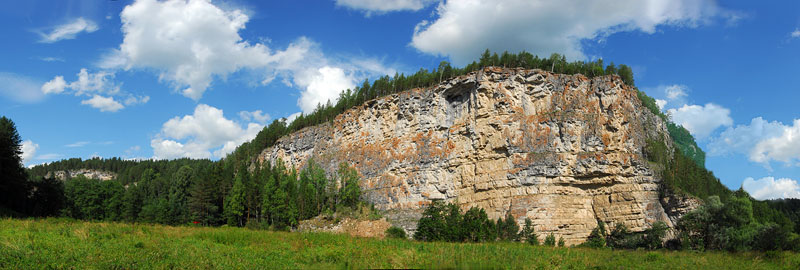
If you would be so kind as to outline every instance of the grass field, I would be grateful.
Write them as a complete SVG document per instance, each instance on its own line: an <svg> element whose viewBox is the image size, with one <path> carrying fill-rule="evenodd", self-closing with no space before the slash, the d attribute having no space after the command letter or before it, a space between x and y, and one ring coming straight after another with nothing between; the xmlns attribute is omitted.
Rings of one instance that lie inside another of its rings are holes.
<svg viewBox="0 0 800 270"><path fill-rule="evenodd" d="M237 228L204 228L97 222L86 222L63 219L7 219L0 219L0 269L187 269L344 268L492 268L515 269L800 269L800 255L791 252L775 253L749 253L649 251L620 251L571 248L536 247L518 243L465 244L447 243L425 243L408 240L372 239L322 233L295 233L260 231Z"/></svg>

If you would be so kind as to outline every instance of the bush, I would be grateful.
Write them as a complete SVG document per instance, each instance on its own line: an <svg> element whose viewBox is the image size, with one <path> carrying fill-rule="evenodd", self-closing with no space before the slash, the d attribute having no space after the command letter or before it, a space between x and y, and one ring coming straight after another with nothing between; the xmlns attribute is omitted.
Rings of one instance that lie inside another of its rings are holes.
<svg viewBox="0 0 800 270"><path fill-rule="evenodd" d="M598 248L603 248L606 244L605 236L606 234L605 226L604 222L600 221L595 229L593 229L590 235L587 240L583 245L589 247Z"/></svg>
<svg viewBox="0 0 800 270"><path fill-rule="evenodd" d="M559 247L564 247L565 245L565 239L564 241L563 237L559 237L558 244Z"/></svg>
<svg viewBox="0 0 800 270"><path fill-rule="evenodd" d="M666 234L666 232L669 228L663 221L659 221L654 223L651 227L645 231L644 243L647 248L651 250L657 249L662 247L663 240Z"/></svg>
<svg viewBox="0 0 800 270"><path fill-rule="evenodd" d="M386 237L400 239L407 239L407 236L405 230L399 227L393 226L388 229L385 231Z"/></svg>
<svg viewBox="0 0 800 270"><path fill-rule="evenodd" d="M555 246L556 242L556 239L553 233L551 233L545 238L544 245L547 246Z"/></svg>

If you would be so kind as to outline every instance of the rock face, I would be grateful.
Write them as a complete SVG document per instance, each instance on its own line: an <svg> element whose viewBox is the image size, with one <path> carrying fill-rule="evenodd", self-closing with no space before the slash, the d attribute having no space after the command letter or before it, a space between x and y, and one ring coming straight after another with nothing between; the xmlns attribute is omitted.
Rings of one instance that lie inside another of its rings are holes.
<svg viewBox="0 0 800 270"><path fill-rule="evenodd" d="M76 170L58 171L52 172L48 172L45 177L50 178L52 177L59 180L64 181L68 178L73 178L82 175L90 179L98 179L103 181L107 181L115 178L116 174L109 172L96 170L86 169L78 169Z"/></svg>
<svg viewBox="0 0 800 270"><path fill-rule="evenodd" d="M281 139L272 147L264 150L259 157L260 162L282 160L288 167L301 168L312 158L332 173L340 162L352 164L362 176L361 185L366 199L387 212L389 221L413 233L422 208L435 199L458 203L463 209L475 206L484 208L492 219L496 219L510 212L521 225L526 216L532 220L539 235L554 233L571 245L582 243L600 220L609 224L624 223L633 231L642 231L657 221L665 221L671 228L678 216L695 206L687 201L660 197L658 169L648 163L642 153L647 139L662 140L672 147L665 123L642 106L635 89L624 84L618 76L588 78L581 75L560 75L538 70L489 68L446 81L431 89L416 89L370 101L338 116L332 123L306 128Z"/></svg>

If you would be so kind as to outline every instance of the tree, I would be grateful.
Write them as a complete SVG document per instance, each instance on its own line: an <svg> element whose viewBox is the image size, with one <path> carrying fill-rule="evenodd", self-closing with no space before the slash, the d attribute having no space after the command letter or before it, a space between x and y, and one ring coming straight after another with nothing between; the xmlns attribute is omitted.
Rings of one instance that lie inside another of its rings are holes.
<svg viewBox="0 0 800 270"><path fill-rule="evenodd" d="M421 217L417 225L417 230L414 235L414 239L422 241L440 241L444 239L446 228L446 224L444 220L444 214L443 214L445 205L440 201L433 201L423 212Z"/></svg>
<svg viewBox="0 0 800 270"><path fill-rule="evenodd" d="M211 177L203 177L194 182L190 187L190 196L187 200L192 220L200 223L204 225L210 225L216 223L217 219L216 218L219 209L215 203L215 192L216 188Z"/></svg>
<svg viewBox="0 0 800 270"><path fill-rule="evenodd" d="M522 230L520 231L519 238L527 243L531 244L532 245L537 245L539 244L538 237L535 232L533 224L531 219L526 217Z"/></svg>
<svg viewBox="0 0 800 270"><path fill-rule="evenodd" d="M505 220L499 219L497 223L499 235L500 239L504 241L518 241L519 232L519 226L509 211L506 216Z"/></svg>
<svg viewBox="0 0 800 270"><path fill-rule="evenodd" d="M184 165L176 172L172 180L169 190L169 214L170 212L169 224L176 224L187 223L189 215L187 210L188 206L188 198L189 189L192 179L194 173L192 168L188 165Z"/></svg>
<svg viewBox="0 0 800 270"><path fill-rule="evenodd" d="M359 178L356 170L345 163L340 163L338 173L342 186L340 193L340 200L342 205L350 207L355 207L360 200L361 192L358 182Z"/></svg>
<svg viewBox="0 0 800 270"><path fill-rule="evenodd" d="M662 244L666 235L666 233L669 228L664 221L656 221L649 229L645 230L645 234L644 241L646 247L651 250L654 250L662 247Z"/></svg>
<svg viewBox="0 0 800 270"><path fill-rule="evenodd" d="M17 131L13 121L4 116L0 118L0 195L0 207L6 208L18 212L23 212L28 195L29 189L27 183L27 174L23 166L21 157L22 153L21 139Z"/></svg>
<svg viewBox="0 0 800 270"><path fill-rule="evenodd" d="M599 220L597 227L593 229L584 245L589 247L600 248L606 246L606 239L605 241L606 236L605 223Z"/></svg>
<svg viewBox="0 0 800 270"><path fill-rule="evenodd" d="M244 199L245 194L244 185L242 182L242 175L237 175L232 188L225 201L225 205L223 209L224 215L226 219L228 225L235 226L243 226L242 219L244 212Z"/></svg>
<svg viewBox="0 0 800 270"><path fill-rule="evenodd" d="M558 240L558 247L564 247L565 245L565 239L564 241L563 236L560 236Z"/></svg>
<svg viewBox="0 0 800 270"><path fill-rule="evenodd" d="M556 242L555 234L551 233L550 234L546 236L544 243L545 246L555 246Z"/></svg>

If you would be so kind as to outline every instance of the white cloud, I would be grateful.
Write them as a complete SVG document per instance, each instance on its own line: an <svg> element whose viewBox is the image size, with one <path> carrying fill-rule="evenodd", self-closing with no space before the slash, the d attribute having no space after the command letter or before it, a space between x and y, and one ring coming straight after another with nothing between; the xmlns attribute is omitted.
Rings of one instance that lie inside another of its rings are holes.
<svg viewBox="0 0 800 270"><path fill-rule="evenodd" d="M358 10L365 11L367 16L369 16L374 13L380 14L395 11L417 11L436 1L434 0L336 0L336 5Z"/></svg>
<svg viewBox="0 0 800 270"><path fill-rule="evenodd" d="M754 198L760 200L774 199L791 198L800 198L800 186L797 181L789 178L782 178L776 179L773 177L766 177L756 180L751 177L747 177L742 184L743 189L749 193Z"/></svg>
<svg viewBox="0 0 800 270"><path fill-rule="evenodd" d="M800 38L800 28L796 28L793 32L790 33L790 36L793 38Z"/></svg>
<svg viewBox="0 0 800 270"><path fill-rule="evenodd" d="M795 161L800 159L800 119L795 119L792 126L786 125L776 121L769 122L760 117L756 117L747 125L738 125L735 127L730 127L721 133L719 137L713 139L708 145L710 155L740 154L748 156L749 160L767 165L771 161L780 161L790 165Z"/></svg>
<svg viewBox="0 0 800 270"><path fill-rule="evenodd" d="M703 139L709 136L713 131L722 126L729 126L733 124L733 120L730 116L730 110L712 103L709 103L703 106L695 105L685 105L677 109L671 109L667 111L671 116L674 122L683 126L694 136L699 139Z"/></svg>
<svg viewBox="0 0 800 270"><path fill-rule="evenodd" d="M35 155L39 147L39 145L30 140L25 140L24 142L23 140L21 147L22 153L21 157L23 162L23 164L27 164Z"/></svg>
<svg viewBox="0 0 800 270"><path fill-rule="evenodd" d="M173 118L164 123L158 136L150 141L154 151L154 158L161 159L170 159L183 157L198 158L219 158L223 157L232 151L240 144L254 138L264 126L256 123L250 123L244 128L235 122L224 117L222 110L203 104L199 104L192 115L187 115Z"/></svg>
<svg viewBox="0 0 800 270"><path fill-rule="evenodd" d="M137 96L121 90L119 85L114 82L115 73L107 71L101 71L94 73L90 73L84 68L76 75L78 79L68 84L63 76L56 76L52 80L45 83L41 86L41 93L48 94L72 94L76 96L92 97L81 101L81 104L88 105L101 110L103 112L116 112L128 106L138 104L143 104L149 102L149 96ZM121 99L122 103L116 100L115 96Z"/></svg>
<svg viewBox="0 0 800 270"><path fill-rule="evenodd" d="M126 7L121 14L123 42L114 52L105 56L100 66L107 68L116 68L154 70L160 73L159 78L170 83L185 96L198 101L216 78L224 78L237 70L250 69L265 74L261 84L267 84L279 77L284 84L303 90L298 104L305 111L313 110L317 102L336 98L344 88L355 84L357 78L395 73L393 69L383 67L378 60L356 58L341 60L330 59L323 54L317 44L302 36L287 46L285 50L272 51L266 44L246 42L239 34L249 20L246 11L232 8L226 9L220 8L206 0L168 1L140 0Z"/></svg>
<svg viewBox="0 0 800 270"><path fill-rule="evenodd" d="M47 62L64 62L65 60L63 58L55 57L40 57L39 60Z"/></svg>
<svg viewBox="0 0 800 270"><path fill-rule="evenodd" d="M242 30L249 18L242 10L223 10L205 0L171 1L140 0L124 8L120 15L124 40L116 54L108 58L110 62L124 63L124 68L151 68L161 71L160 77L182 88L181 93L197 101L210 85L214 76L225 76L242 68L251 67L259 67L274 61L268 48L262 44L251 44L240 37L238 31Z"/></svg>
<svg viewBox="0 0 800 270"><path fill-rule="evenodd" d="M44 97L43 93L39 89L40 82L36 82L35 80L25 76L13 73L4 72L0 72L0 95L10 99L16 102L25 103L34 103L43 99Z"/></svg>
<svg viewBox="0 0 800 270"><path fill-rule="evenodd" d="M667 98L672 101L680 100L685 98L689 95L686 92L687 87L684 85L679 85L675 84L677 85L671 85L664 88L665 93Z"/></svg>
<svg viewBox="0 0 800 270"><path fill-rule="evenodd" d="M756 162L766 163L771 160L781 161L791 165L793 160L800 160L800 119L795 119L793 125L794 126L784 126L781 136L766 139L757 143L751 152L750 159Z"/></svg>
<svg viewBox="0 0 800 270"><path fill-rule="evenodd" d="M297 112L290 115L285 118L287 124L291 124L294 120L302 114L304 114L301 112Z"/></svg>
<svg viewBox="0 0 800 270"><path fill-rule="evenodd" d="M326 66L319 69L317 74L312 77L303 93L298 101L298 105L304 112L308 113L312 112L316 108L317 104L325 104L330 101L334 105L338 97L340 92L345 89L353 89L355 86L355 77L345 74L344 69Z"/></svg>
<svg viewBox="0 0 800 270"><path fill-rule="evenodd" d="M72 22L57 26L49 33L42 33L40 42L45 43L53 43L61 40L68 39L74 39L76 35L82 32L90 33L99 30L97 24L90 20L85 19L81 17L76 19Z"/></svg>
<svg viewBox="0 0 800 270"><path fill-rule="evenodd" d="M265 124L271 117L268 113L264 113L260 110L250 112L248 111L243 111L239 112L239 116L243 121L247 122L254 121L263 124Z"/></svg>
<svg viewBox="0 0 800 270"><path fill-rule="evenodd" d="M709 155L717 156L736 153L739 154L749 155L751 151L757 143L767 138L772 138L780 136L784 130L784 125L777 121L769 122L760 117L752 119L749 125L738 125L734 127L730 127L722 132L708 144L709 151Z"/></svg>
<svg viewBox="0 0 800 270"><path fill-rule="evenodd" d="M91 98L86 100L81 101L81 104L90 106L94 108L98 109L102 112L115 112L120 110L125 107L120 103L113 99L113 97L104 97L99 95L95 95Z"/></svg>
<svg viewBox="0 0 800 270"><path fill-rule="evenodd" d="M47 94L59 94L63 92L68 85L67 84L63 77L64 76L56 76L55 78L50 81L49 81L42 85L41 90L42 93Z"/></svg>
<svg viewBox="0 0 800 270"><path fill-rule="evenodd" d="M53 153L50 153L46 154L40 155L35 158L38 160L52 160L61 158L63 156L60 154Z"/></svg>
<svg viewBox="0 0 800 270"><path fill-rule="evenodd" d="M625 31L639 31L650 34L656 32L658 26L665 25L694 27L718 15L727 15L711 0L575 0L557 1L535 0L472 0L470 1L447 1L439 5L436 12L438 16L433 22L422 21L415 28L411 45L421 51L430 54L447 56L459 66L476 59L486 48L495 51L502 51L506 50L514 52L525 50L546 57L555 52L564 54L571 59L582 59L586 58L582 51L581 40L601 39L615 33Z"/></svg>
<svg viewBox="0 0 800 270"><path fill-rule="evenodd" d="M656 99L656 104L660 110L664 111L664 108L668 102L666 100L660 99Z"/></svg>
<svg viewBox="0 0 800 270"><path fill-rule="evenodd" d="M73 148L86 146L87 145L91 142L88 141L81 141L70 144L64 146L68 147Z"/></svg>

